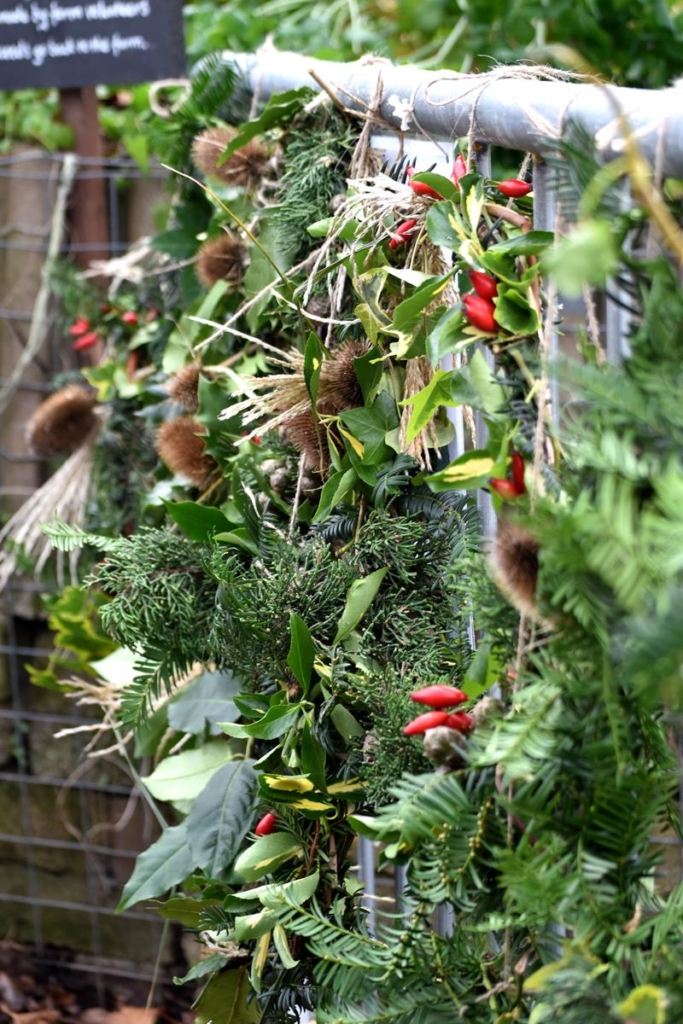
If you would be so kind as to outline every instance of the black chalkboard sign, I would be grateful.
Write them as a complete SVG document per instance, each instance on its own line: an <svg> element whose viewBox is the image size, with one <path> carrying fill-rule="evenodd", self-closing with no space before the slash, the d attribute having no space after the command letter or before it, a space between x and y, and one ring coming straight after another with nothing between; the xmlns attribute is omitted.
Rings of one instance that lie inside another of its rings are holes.
<svg viewBox="0 0 683 1024"><path fill-rule="evenodd" d="M182 0L85 0L79 3L74 0L0 0L0 90L49 87L70 88L99 84L123 84L151 81L183 75L185 71Z"/></svg>

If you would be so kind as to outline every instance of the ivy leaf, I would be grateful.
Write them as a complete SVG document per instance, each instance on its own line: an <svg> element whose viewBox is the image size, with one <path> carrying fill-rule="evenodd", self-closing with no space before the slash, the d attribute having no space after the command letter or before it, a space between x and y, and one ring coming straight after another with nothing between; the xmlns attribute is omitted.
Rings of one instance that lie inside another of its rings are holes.
<svg viewBox="0 0 683 1024"><path fill-rule="evenodd" d="M215 878L232 863L251 824L258 782L251 761L239 760L225 765L213 775L209 783L195 801L186 820L188 840L195 866Z"/></svg>
<svg viewBox="0 0 683 1024"><path fill-rule="evenodd" d="M261 1014L258 1003L251 997L251 988L249 974L246 968L223 970L212 979L202 993L196 1006L195 1017L195 1024L210 1024L219 1020L221 1024L259 1024ZM221 958L224 965L225 958Z"/></svg>
<svg viewBox="0 0 683 1024"><path fill-rule="evenodd" d="M241 681L227 671L206 672L191 683L171 700L168 706L168 722L177 731L199 735L203 734L208 725L212 734L218 734L218 722L234 721L240 714L231 697L238 693L241 687Z"/></svg>
<svg viewBox="0 0 683 1024"><path fill-rule="evenodd" d="M382 355L380 349L374 347L362 356L353 359L354 370L362 391L364 401L367 403L374 393L382 377Z"/></svg>
<svg viewBox="0 0 683 1024"><path fill-rule="evenodd" d="M421 322L424 309L445 289L456 271L455 267L445 275L429 279L414 291L412 295L399 304L395 309L392 321L393 328L403 334L409 332L417 321Z"/></svg>
<svg viewBox="0 0 683 1024"><path fill-rule="evenodd" d="M388 569L386 567L374 571L364 578L357 580L351 585L333 643L337 644L347 636L358 625L377 594Z"/></svg>
<svg viewBox="0 0 683 1024"><path fill-rule="evenodd" d="M259 837L254 843L241 853L235 862L234 867L235 872L248 882L257 880L272 872L285 862L294 858L301 858L304 852L298 840L290 834L283 832L275 832L270 835Z"/></svg>
<svg viewBox="0 0 683 1024"><path fill-rule="evenodd" d="M450 383L451 374L444 370L437 370L428 385L405 401L405 404L412 405L413 408L406 432L406 443L409 444L430 422L439 408L445 405L453 404L451 400Z"/></svg>
<svg viewBox="0 0 683 1024"><path fill-rule="evenodd" d="M506 397L504 388L496 379L481 350L477 350L472 357L467 367L462 371L461 378L464 383L469 383L478 397L474 404L475 408L491 416L496 414L505 401Z"/></svg>
<svg viewBox="0 0 683 1024"><path fill-rule="evenodd" d="M342 422L362 446L356 453L365 465L375 465L388 457L387 434L396 429L399 424L399 418L395 402L387 392L381 392L371 406L343 412L340 416Z"/></svg>
<svg viewBox="0 0 683 1024"><path fill-rule="evenodd" d="M302 687L304 694L308 693L315 659L315 649L313 640L307 626L299 616L291 611L290 620L291 642L287 662L296 679Z"/></svg>
<svg viewBox="0 0 683 1024"><path fill-rule="evenodd" d="M176 885L184 881L191 873L194 867L187 837L186 823L165 829L157 841L138 857L131 877L125 886L116 912L120 912L145 899L149 899L163 894Z"/></svg>
<svg viewBox="0 0 683 1024"><path fill-rule="evenodd" d="M215 506L202 505L192 501L172 502L163 500L163 503L170 517L182 530L189 539L201 543L210 543L216 533L230 529L230 523L224 514Z"/></svg>

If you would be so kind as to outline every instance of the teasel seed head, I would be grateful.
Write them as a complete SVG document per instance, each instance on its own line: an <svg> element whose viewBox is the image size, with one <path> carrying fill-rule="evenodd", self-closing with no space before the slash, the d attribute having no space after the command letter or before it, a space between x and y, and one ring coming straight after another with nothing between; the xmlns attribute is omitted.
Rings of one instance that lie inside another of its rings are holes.
<svg viewBox="0 0 683 1024"><path fill-rule="evenodd" d="M225 184L251 190L257 188L263 178L269 159L269 152L262 143L253 139L234 152L219 166L220 156L227 146L237 135L236 129L228 127L214 127L204 131L194 139L192 150L193 162L204 174Z"/></svg>
<svg viewBox="0 0 683 1024"><path fill-rule="evenodd" d="M371 347L366 340L350 340L343 343L333 354L331 358L323 363L319 388L319 405L324 403L326 412L334 414L363 405L363 393L355 371L354 360L368 353Z"/></svg>
<svg viewBox="0 0 683 1024"><path fill-rule="evenodd" d="M30 418L26 426L25 435L28 447L36 455L46 458L71 453L85 441L99 424L100 420L95 410L97 403L95 393L77 384L71 384L56 392L43 401Z"/></svg>
<svg viewBox="0 0 683 1024"><path fill-rule="evenodd" d="M204 242L197 253L195 270L198 278L205 287L210 289L216 282L223 280L236 287L241 283L247 266L248 258L248 251L246 245L239 235L230 231L225 231L219 235Z"/></svg>
<svg viewBox="0 0 683 1024"><path fill-rule="evenodd" d="M206 429L191 416L184 416L165 422L159 427L156 437L156 447L160 460L175 474L182 475L199 488L205 487L211 474L216 467L215 459L204 451L203 435L207 433Z"/></svg>
<svg viewBox="0 0 683 1024"><path fill-rule="evenodd" d="M170 398L189 413L197 413L199 404L198 391L200 373L200 368L194 364L189 364L181 369L170 378L167 387Z"/></svg>
<svg viewBox="0 0 683 1024"><path fill-rule="evenodd" d="M536 597L539 567L539 555L540 545L532 533L525 527L502 516L498 522L496 535L491 554L493 576L501 590L518 611L535 619L540 619Z"/></svg>
<svg viewBox="0 0 683 1024"><path fill-rule="evenodd" d="M286 439L304 459L304 467L306 471L324 473L330 464L330 459L326 441L326 432L323 424L315 422L312 410L308 409L286 419L282 424L281 429Z"/></svg>

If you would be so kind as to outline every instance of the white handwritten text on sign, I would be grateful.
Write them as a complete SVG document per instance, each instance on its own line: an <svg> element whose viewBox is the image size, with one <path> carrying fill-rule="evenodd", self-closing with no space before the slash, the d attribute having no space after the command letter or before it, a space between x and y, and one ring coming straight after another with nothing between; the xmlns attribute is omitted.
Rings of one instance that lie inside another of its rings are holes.
<svg viewBox="0 0 683 1024"><path fill-rule="evenodd" d="M0 90L48 86L71 87L93 84L116 84L155 80L184 73L182 21L182 0L93 0L77 4L64 0L0 0Z"/></svg>

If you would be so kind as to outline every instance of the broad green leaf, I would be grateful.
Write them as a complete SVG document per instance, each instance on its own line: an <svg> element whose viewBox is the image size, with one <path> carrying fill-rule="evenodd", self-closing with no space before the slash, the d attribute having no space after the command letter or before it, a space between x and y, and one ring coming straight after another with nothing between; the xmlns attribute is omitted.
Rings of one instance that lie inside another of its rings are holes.
<svg viewBox="0 0 683 1024"><path fill-rule="evenodd" d="M337 704L333 709L330 716L333 724L343 739L348 740L365 735L365 730L351 712L343 704Z"/></svg>
<svg viewBox="0 0 683 1024"><path fill-rule="evenodd" d="M450 372L443 370L436 370L432 379L425 388L405 400L404 404L412 405L413 408L406 432L406 443L410 443L429 423L440 408L445 405L453 404L450 400Z"/></svg>
<svg viewBox="0 0 683 1024"><path fill-rule="evenodd" d="M434 202L428 213L426 221L427 232L430 239L436 246L444 246L456 252L460 244L468 236L460 214L453 201Z"/></svg>
<svg viewBox="0 0 683 1024"><path fill-rule="evenodd" d="M252 997L249 973L245 967L223 970L212 979L202 993L196 1006L195 1015L195 1024L259 1024L261 1014L258 1003Z"/></svg>
<svg viewBox="0 0 683 1024"><path fill-rule="evenodd" d="M325 483L321 493L317 510L311 522L316 523L324 521L354 486L359 479L355 469L352 467L343 472L334 473Z"/></svg>
<svg viewBox="0 0 683 1024"><path fill-rule="evenodd" d="M441 277L434 277L428 280L414 291L412 295L399 304L394 311L392 322L394 329L400 332L407 332L415 322L422 319L425 308L432 303L437 296L445 289L456 271L455 268Z"/></svg>
<svg viewBox="0 0 683 1024"><path fill-rule="evenodd" d="M223 732L235 738L254 738L270 740L280 737L296 722L301 712L300 705L280 704L269 708L265 715L258 721L247 725L227 722L219 723Z"/></svg>
<svg viewBox="0 0 683 1024"><path fill-rule="evenodd" d="M531 255L537 255L550 247L554 241L554 233L545 231L534 230L525 233L521 232L491 246L486 252L496 254L505 254L510 256Z"/></svg>
<svg viewBox="0 0 683 1024"><path fill-rule="evenodd" d="M273 927L277 920L277 916L273 911L261 910L255 913L236 916L234 922L235 938L236 942L252 941L259 938L272 930Z"/></svg>
<svg viewBox="0 0 683 1024"><path fill-rule="evenodd" d="M459 457L444 469L437 473L427 477L425 481L433 492L440 492L458 489L469 489L481 486L488 480L496 463L494 459L485 451L475 450L466 453Z"/></svg>
<svg viewBox="0 0 683 1024"><path fill-rule="evenodd" d="M495 310L494 319L505 329L516 335L535 335L541 327L537 311L527 297L517 289L501 286L494 300Z"/></svg>
<svg viewBox="0 0 683 1024"><path fill-rule="evenodd" d="M381 392L371 406L347 411L341 414L340 418L345 427L363 446L363 451L357 453L365 465L375 465L388 456L390 450L387 444L387 434L396 429L399 423L399 417L395 402L387 392Z"/></svg>
<svg viewBox="0 0 683 1024"><path fill-rule="evenodd" d="M382 353L378 348L373 346L367 353L353 360L354 369L366 404L373 397L376 389L382 377Z"/></svg>
<svg viewBox="0 0 683 1024"><path fill-rule="evenodd" d="M437 367L446 356L456 351L459 345L463 340L467 340L467 335L463 334L463 329L467 324L461 305L458 304L445 312L428 334L426 340L426 353L432 366Z"/></svg>
<svg viewBox="0 0 683 1024"><path fill-rule="evenodd" d="M176 502L163 501L170 518L176 523L190 540L202 543L210 543L216 533L230 529L230 524L227 518L218 508L190 501Z"/></svg>
<svg viewBox="0 0 683 1024"><path fill-rule="evenodd" d="M195 865L211 877L217 878L233 861L250 826L254 808L258 781L251 761L239 760L225 765L216 772L194 803L186 821L189 844Z"/></svg>
<svg viewBox="0 0 683 1024"><path fill-rule="evenodd" d="M278 924L273 928L273 939L276 950L284 968L289 970L295 967L300 963L292 955L289 946L286 933L284 927Z"/></svg>
<svg viewBox="0 0 683 1024"><path fill-rule="evenodd" d="M254 555L259 555L259 547L249 534L246 528L239 527L229 531L215 534L213 538L215 542L228 544L237 547Z"/></svg>
<svg viewBox="0 0 683 1024"><path fill-rule="evenodd" d="M155 904L153 909L162 917L166 919L180 922L184 926L191 929L199 928L201 916L204 911L221 904L221 900L215 899L197 899L187 896L177 896L171 898L163 903Z"/></svg>
<svg viewBox="0 0 683 1024"><path fill-rule="evenodd" d="M389 568L381 568L360 579L353 582L348 593L345 605L333 643L337 644L343 639L358 625L373 601Z"/></svg>
<svg viewBox="0 0 683 1024"><path fill-rule="evenodd" d="M266 105L258 116L240 127L238 134L230 142L220 156L217 162L219 168L225 160L252 139L275 127L280 124L289 125L293 116L300 111L303 106L312 95L312 90L308 87L300 87L271 95Z"/></svg>
<svg viewBox="0 0 683 1024"><path fill-rule="evenodd" d="M230 896L230 901L245 901L250 904L255 900L260 901L263 907L273 909L281 907L285 898L289 903L293 902L300 906L313 896L319 884L319 871L312 874L286 883L272 883L251 888L242 892L236 892Z"/></svg>
<svg viewBox="0 0 683 1024"><path fill-rule="evenodd" d="M265 787L269 790L296 793L308 793L315 789L314 783L307 776L283 775L276 775L265 773L260 776Z"/></svg>
<svg viewBox="0 0 683 1024"><path fill-rule="evenodd" d="M306 386L314 410L316 405L319 382L322 368L325 351L316 333L311 331L307 340L304 353L304 378Z"/></svg>
<svg viewBox="0 0 683 1024"><path fill-rule="evenodd" d="M282 864L291 859L302 857L304 852L296 838L286 832L275 832L269 835L260 837L250 846L240 854L234 865L235 872L248 882L257 880L277 869Z"/></svg>
<svg viewBox="0 0 683 1024"><path fill-rule="evenodd" d="M133 874L125 886L116 911L120 912L141 901L162 895L185 880L192 872L194 868L190 848L188 844L186 827L184 823L177 826L165 829L157 841L137 857Z"/></svg>
<svg viewBox="0 0 683 1024"><path fill-rule="evenodd" d="M233 756L227 744L222 741L212 741L195 750L184 751L163 759L151 775L141 779L149 792L157 799L167 801L191 800L198 796L213 774L221 767L230 761Z"/></svg>
<svg viewBox="0 0 683 1024"><path fill-rule="evenodd" d="M186 364L188 357L192 352L194 343L200 332L208 329L189 317L194 316L203 319L210 319L223 298L228 288L227 282L222 280L216 282L207 294L203 295L201 299L190 308L168 340L162 361L162 369L169 374L177 372Z"/></svg>
<svg viewBox="0 0 683 1024"><path fill-rule="evenodd" d="M301 767L303 771L314 783L319 792L325 792L326 783L325 770L326 755L324 747L316 737L310 724L306 722L301 732L300 750L301 756Z"/></svg>
<svg viewBox="0 0 683 1024"><path fill-rule="evenodd" d="M480 400L475 403L475 407L491 416L495 415L506 400L505 388L495 379L493 372L481 350L478 349L472 356L468 365L463 372L463 376L472 384Z"/></svg>
<svg viewBox="0 0 683 1024"><path fill-rule="evenodd" d="M268 932L259 938L252 958L250 974L250 980L253 991L260 994L262 987L262 977L267 961L271 937L271 933Z"/></svg>
<svg viewBox="0 0 683 1024"><path fill-rule="evenodd" d="M290 611L290 624L291 642L287 662L294 676L301 686L305 695L307 693L311 680L315 658L315 649L312 637L308 628L301 618L294 613Z"/></svg>
<svg viewBox="0 0 683 1024"><path fill-rule="evenodd" d="M621 1002L617 1008L620 1014L634 1024L665 1024L669 1000L664 989L652 984L643 984L634 989L625 1000Z"/></svg>
<svg viewBox="0 0 683 1024"><path fill-rule="evenodd" d="M478 648L466 672L464 686L468 697L472 699L488 691L501 676L505 666L498 656L491 652L490 644L482 643Z"/></svg>
<svg viewBox="0 0 683 1024"><path fill-rule="evenodd" d="M571 297L577 297L581 295L585 286L602 286L610 276L616 272L619 264L619 251L611 225L603 220L591 220L579 224L552 249L545 253L542 259L542 270L553 278L560 292Z"/></svg>
<svg viewBox="0 0 683 1024"><path fill-rule="evenodd" d="M423 182L439 193L443 200L451 200L459 197L459 191L452 180L438 173L432 172L418 172L412 176L411 181L419 182Z"/></svg>

